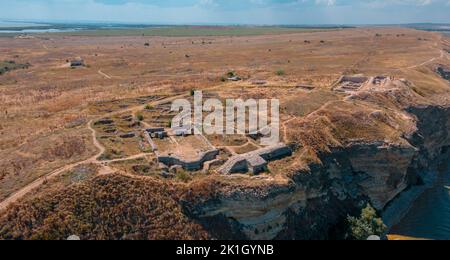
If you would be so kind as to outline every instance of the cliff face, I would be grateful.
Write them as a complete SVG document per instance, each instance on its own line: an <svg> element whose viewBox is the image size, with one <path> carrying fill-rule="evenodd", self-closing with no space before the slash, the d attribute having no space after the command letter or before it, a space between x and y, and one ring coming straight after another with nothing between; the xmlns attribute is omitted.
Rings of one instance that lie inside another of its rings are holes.
<svg viewBox="0 0 450 260"><path fill-rule="evenodd" d="M369 201L380 211L397 196L410 186L420 184L419 174L437 167L440 163L448 161L443 152L450 146L449 130L450 126L450 107L431 106L415 106L406 109L410 116L415 118L417 129L404 135L401 141L393 143L381 141L371 142L355 141L320 155L321 164L310 165L308 170L300 170L294 173L288 185L274 185L266 187L263 193L247 188L221 194L220 190L213 198L201 202L185 201L184 206L186 212L205 226L214 237L222 239L236 238L241 239L319 239L340 238L344 222L348 214L354 214Z"/></svg>

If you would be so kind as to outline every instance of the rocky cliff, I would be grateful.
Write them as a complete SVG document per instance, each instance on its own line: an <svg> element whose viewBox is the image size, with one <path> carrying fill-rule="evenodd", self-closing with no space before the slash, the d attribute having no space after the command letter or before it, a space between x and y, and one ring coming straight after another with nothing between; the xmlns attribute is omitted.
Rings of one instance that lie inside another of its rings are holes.
<svg viewBox="0 0 450 260"><path fill-rule="evenodd" d="M403 102L402 98L416 95L408 89L394 95L392 89L384 91L381 96L390 98L396 113L388 112L382 121L398 131L399 135L395 137L378 137L373 140L353 139L339 140L339 145L333 145L326 151L318 151L319 162L311 163L306 167L292 171L285 183L266 181L266 185L247 186L228 183L219 187L212 195L199 201L186 198L183 202L185 212L202 223L217 239L325 239L342 238L346 216L356 214L368 201L381 212L404 191L416 185L422 185L421 174L432 172L439 164L448 162L447 150L450 145L449 131L450 127L450 108L432 104L420 104L420 102ZM372 93L369 99L375 100L380 93ZM359 97L363 96L367 99L367 93L360 93ZM402 126L408 120L407 127ZM333 123L332 116L328 120ZM380 121L379 116L375 119Z"/></svg>

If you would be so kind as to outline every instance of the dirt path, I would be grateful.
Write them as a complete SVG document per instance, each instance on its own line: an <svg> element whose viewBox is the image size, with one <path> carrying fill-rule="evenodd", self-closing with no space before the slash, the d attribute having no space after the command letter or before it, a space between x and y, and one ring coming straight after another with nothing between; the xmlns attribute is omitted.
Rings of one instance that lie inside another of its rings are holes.
<svg viewBox="0 0 450 260"><path fill-rule="evenodd" d="M97 158L101 156L106 150L98 141L96 137L96 133L92 126L94 119L88 122L87 128L92 132L92 139L94 146L100 151L95 155L86 160L71 164L63 167L37 179L9 197L0 203L0 211L4 210L10 205L23 197L31 191L40 186L45 182L58 176L63 173L83 164L88 164L90 163L97 164L102 167L99 171L99 175L103 175L110 174L115 171L106 164L113 162L117 162L135 159L150 155L146 153L143 153L125 158L118 159L106 161L99 161Z"/></svg>
<svg viewBox="0 0 450 260"><path fill-rule="evenodd" d="M151 153L140 153L126 158L122 158L110 160L104 161L98 161L101 163L107 163L121 162L131 160L142 158L153 154Z"/></svg>
<svg viewBox="0 0 450 260"><path fill-rule="evenodd" d="M106 150L99 142L96 137L96 131L92 128L92 124L95 119L93 119L87 123L87 127L91 132L92 137L92 141L94 145L98 150L97 154L85 160L71 164L67 165L52 172L37 179L31 183L21 189L0 203L0 211L2 211L12 204L16 202L30 192L43 184L47 181L56 177L63 173L83 164L87 164L91 163L99 165L101 167L99 170L99 175L105 175L110 174L115 171L106 164L112 162L129 160L138 158L142 157L148 154L140 154L125 158L115 160L105 161L99 161L98 159ZM114 113L119 113L122 111L112 112ZM135 108L130 108L131 110Z"/></svg>
<svg viewBox="0 0 450 260"><path fill-rule="evenodd" d="M98 70L98 74L99 74L104 77L108 79L112 79L112 77L104 73L100 70Z"/></svg>
<svg viewBox="0 0 450 260"><path fill-rule="evenodd" d="M408 67L406 68L408 69L412 69L424 66L428 64L432 63L437 60L439 59L443 59L446 58L446 53L442 50L440 50L440 56L432 58L422 63Z"/></svg>
<svg viewBox="0 0 450 260"><path fill-rule="evenodd" d="M98 175L105 175L114 173L115 171L106 164L110 163L136 159L149 155L148 153L143 153L124 158L107 161L101 161L97 159L107 150L96 138L96 131L92 127L93 122L99 118L112 116L123 113L129 112L134 113L145 108L146 105L141 105L139 106L132 107L125 109L116 111L97 117L89 121L86 127L91 131L92 141L94 145L98 150L97 154L85 160L67 165L41 177L32 182L1 202L0 203L0 211L2 211L12 204L16 202L30 192L43 184L47 181L56 177L63 173L83 164L87 164L92 163L100 166ZM179 95L155 101L150 103L151 105L155 106L188 96L185 94L181 94ZM210 90L219 88L223 85L219 85L212 87L204 90Z"/></svg>
<svg viewBox="0 0 450 260"><path fill-rule="evenodd" d="M294 120L298 118L294 116L295 117L293 117L289 119L282 123L284 124L282 124L283 130L283 139L286 143L287 141L287 124L288 124Z"/></svg>
<svg viewBox="0 0 450 260"><path fill-rule="evenodd" d="M9 197L0 203L0 211L4 210L10 205L18 200L34 189L40 186L45 182L52 178L56 177L62 173L70 170L78 166L83 164L94 163L99 163L97 158L104 153L105 149L98 141L96 137L96 133L94 129L93 129L91 125L93 120L89 121L87 128L92 132L93 145L100 151L96 155L86 160L71 164L54 171L37 179ZM103 172L106 170L102 168Z"/></svg>

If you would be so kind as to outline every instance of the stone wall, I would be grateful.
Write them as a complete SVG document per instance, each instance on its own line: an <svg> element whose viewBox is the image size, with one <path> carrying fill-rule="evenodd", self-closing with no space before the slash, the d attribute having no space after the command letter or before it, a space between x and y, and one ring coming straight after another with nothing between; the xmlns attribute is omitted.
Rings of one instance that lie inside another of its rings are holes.
<svg viewBox="0 0 450 260"><path fill-rule="evenodd" d="M264 160L268 162L286 157L292 155L292 150L286 145L281 143L281 144L276 145L250 152L245 154L233 156L221 167L220 167L218 171L223 174L227 174L247 172L249 171L249 160L253 160L255 158L260 157ZM257 172L264 168L263 166L256 168Z"/></svg>
<svg viewBox="0 0 450 260"><path fill-rule="evenodd" d="M194 171L203 169L203 165L206 161L210 161L214 160L219 153L219 150L215 149L200 154L199 158L196 160L190 161L186 161L174 155L168 156L158 156L158 158L159 162L164 164L168 166L169 167L176 165L182 166L184 170Z"/></svg>

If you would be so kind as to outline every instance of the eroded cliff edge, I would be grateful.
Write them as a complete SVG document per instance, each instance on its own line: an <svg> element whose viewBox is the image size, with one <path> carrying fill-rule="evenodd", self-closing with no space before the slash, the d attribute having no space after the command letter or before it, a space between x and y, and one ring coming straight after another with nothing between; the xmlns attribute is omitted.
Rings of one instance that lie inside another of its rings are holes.
<svg viewBox="0 0 450 260"><path fill-rule="evenodd" d="M414 187L424 185L424 179L435 173L440 164L447 164L449 158L450 136L450 107L424 101L422 97L413 91L412 85L404 80L404 84L396 83L383 89L362 91L347 98L344 102L331 104L307 118L292 125L298 130L296 134L300 138L292 137L291 145L296 148L297 160L306 161L305 165L295 164L287 170L286 179L281 179L274 177L246 178L235 176L228 180L217 180L204 184L202 193L195 188L182 200L185 213L199 221L215 238L224 239L326 239L343 238L346 216L356 214L368 201L381 212L394 202L399 195ZM338 112L344 107L348 108L345 115ZM324 138L321 142L317 142L317 136ZM343 125L350 125L349 129L343 129Z"/></svg>

